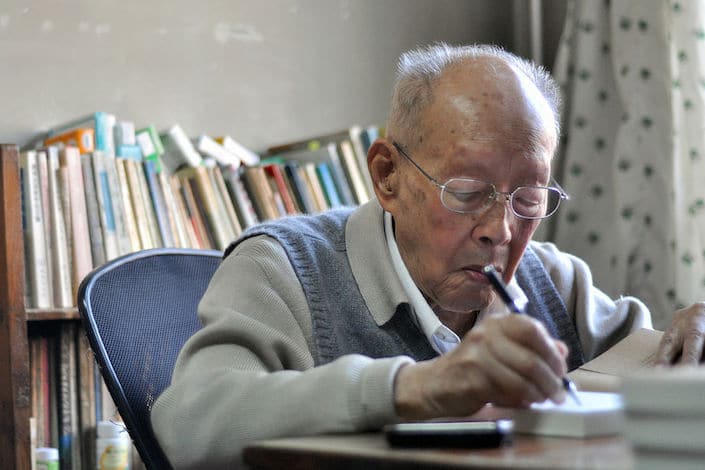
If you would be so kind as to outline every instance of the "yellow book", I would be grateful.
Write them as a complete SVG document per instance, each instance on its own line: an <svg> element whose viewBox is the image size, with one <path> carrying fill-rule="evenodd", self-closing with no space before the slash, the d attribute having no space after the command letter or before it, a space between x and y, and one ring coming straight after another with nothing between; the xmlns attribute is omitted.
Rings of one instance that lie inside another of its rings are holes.
<svg viewBox="0 0 705 470"><path fill-rule="evenodd" d="M126 160L122 158L116 158L115 162L116 166L117 176L121 191L120 193L123 201L123 205L125 213L125 223L130 242L130 247L133 252L141 250L142 246L139 233L137 226L137 220L134 209L132 197L130 193L130 184L129 186L126 165Z"/></svg>
<svg viewBox="0 0 705 470"><path fill-rule="evenodd" d="M136 222L137 231L139 236L141 249L148 249L157 247L152 239L151 232L149 228L149 222L142 195L142 189L139 178L140 178L138 166L141 165L136 160L126 159L122 161L126 171L130 197Z"/></svg>
<svg viewBox="0 0 705 470"><path fill-rule="evenodd" d="M307 181L313 196L314 201L319 211L323 211L329 208L322 188L319 182L315 164L312 162L307 162L302 165L305 172Z"/></svg>

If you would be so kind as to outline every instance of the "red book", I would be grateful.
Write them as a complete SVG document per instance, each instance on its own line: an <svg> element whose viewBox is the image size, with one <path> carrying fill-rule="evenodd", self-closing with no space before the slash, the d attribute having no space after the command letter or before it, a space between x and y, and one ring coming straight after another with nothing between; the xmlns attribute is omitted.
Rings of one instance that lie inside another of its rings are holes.
<svg viewBox="0 0 705 470"><path fill-rule="evenodd" d="M294 202L293 198L282 172L281 168L275 164L269 164L264 166L264 168L268 176L273 179L280 194L287 213L291 215L299 213Z"/></svg>

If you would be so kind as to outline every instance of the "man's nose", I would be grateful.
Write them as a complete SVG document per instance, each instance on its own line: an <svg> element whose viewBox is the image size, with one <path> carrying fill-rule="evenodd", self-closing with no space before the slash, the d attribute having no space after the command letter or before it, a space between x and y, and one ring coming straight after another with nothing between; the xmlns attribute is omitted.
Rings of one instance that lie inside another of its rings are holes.
<svg viewBox="0 0 705 470"><path fill-rule="evenodd" d="M501 245L509 243L511 239L510 221L513 215L510 205L510 194L497 192L494 200L486 210L477 218L477 225L475 229L475 236L484 243L495 245Z"/></svg>

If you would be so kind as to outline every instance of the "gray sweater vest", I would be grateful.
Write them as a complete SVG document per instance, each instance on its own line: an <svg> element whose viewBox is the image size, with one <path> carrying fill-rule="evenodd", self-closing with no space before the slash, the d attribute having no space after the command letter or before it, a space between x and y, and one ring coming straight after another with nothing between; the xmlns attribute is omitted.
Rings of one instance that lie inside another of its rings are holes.
<svg viewBox="0 0 705 470"><path fill-rule="evenodd" d="M381 327L376 324L359 290L348 260L345 242L345 225L352 209L338 209L315 215L289 217L260 224L249 229L225 251L225 257L244 239L263 234L273 237L283 246L302 286L311 313L314 348L312 352L316 365L322 365L344 355L356 353L376 358L406 355L418 361L438 356L422 333L412 320L408 304L400 304L391 319ZM517 281L528 297L527 314L541 321L553 336L565 342L569 348L568 367L571 371L585 362L575 328L562 301L541 262L531 249L527 248L516 273Z"/></svg>

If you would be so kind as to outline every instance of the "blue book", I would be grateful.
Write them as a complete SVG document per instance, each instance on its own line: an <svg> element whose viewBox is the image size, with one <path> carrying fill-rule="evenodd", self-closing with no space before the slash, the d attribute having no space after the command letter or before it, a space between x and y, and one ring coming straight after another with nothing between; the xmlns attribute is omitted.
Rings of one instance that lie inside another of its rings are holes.
<svg viewBox="0 0 705 470"><path fill-rule="evenodd" d="M157 220L157 224L160 232L164 247L171 247L175 246L170 224L168 217L166 204L157 173L157 163L152 159L144 161L144 167L147 183L152 201L153 210Z"/></svg>
<svg viewBox="0 0 705 470"><path fill-rule="evenodd" d="M319 178L319 180L324 191L324 195L330 208L339 207L343 205L338 194L330 169L326 163L318 163L316 166L316 172Z"/></svg>
<svg viewBox="0 0 705 470"><path fill-rule="evenodd" d="M100 150L92 153L89 157L92 163L95 186L95 192L101 224L106 261L114 260L120 253L118 248L117 231L113 207L112 194L105 155Z"/></svg>
<svg viewBox="0 0 705 470"><path fill-rule="evenodd" d="M124 158L129 158L141 162L143 159L142 152L141 148L137 145L118 145L116 151L116 156Z"/></svg>

